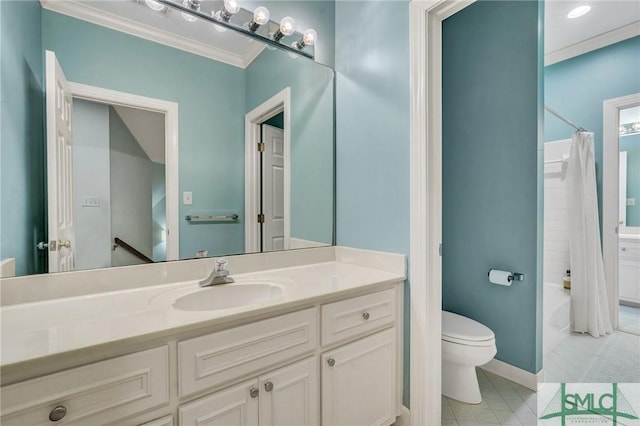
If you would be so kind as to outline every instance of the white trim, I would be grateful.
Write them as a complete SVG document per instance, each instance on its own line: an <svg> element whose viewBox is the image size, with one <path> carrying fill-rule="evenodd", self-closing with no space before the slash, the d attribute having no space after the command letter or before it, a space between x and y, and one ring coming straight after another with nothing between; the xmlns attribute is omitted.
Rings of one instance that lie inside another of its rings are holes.
<svg viewBox="0 0 640 426"><path fill-rule="evenodd" d="M507 363L494 358L485 365L479 367L483 369L506 379L519 384L534 391L538 391L538 381L543 379L543 374L542 370L537 374L519 368Z"/></svg>
<svg viewBox="0 0 640 426"><path fill-rule="evenodd" d="M252 43L252 47L248 51L241 55L189 38L126 18L91 6L89 1L80 2L76 0L40 0L42 7L48 10L75 18L150 41L191 53L244 69L260 54L265 47L262 43Z"/></svg>
<svg viewBox="0 0 640 426"><path fill-rule="evenodd" d="M410 410L406 406L402 405L400 409L400 416L397 417L395 423L392 424L395 426L408 426L411 424L410 421Z"/></svg>
<svg viewBox="0 0 640 426"><path fill-rule="evenodd" d="M412 0L410 7L411 96L410 191L410 239L411 345L411 377L410 400L412 425L440 424L441 420L441 309L442 297L440 244L441 240L442 204L441 172L442 162L441 143L442 21L471 4L474 0L448 0L428 1Z"/></svg>
<svg viewBox="0 0 640 426"><path fill-rule="evenodd" d="M547 66L602 48L639 35L640 35L640 21L636 21L627 25L590 38L558 50L545 54L544 59L544 65Z"/></svg>
<svg viewBox="0 0 640 426"><path fill-rule="evenodd" d="M178 103L136 95L77 83L69 82L70 89L73 97L102 103L132 107L157 112L165 113L165 162L166 196L166 225L167 229L166 250L166 260L179 260L179 212L178 183L179 179L178 168L178 143L179 139L178 128Z"/></svg>
<svg viewBox="0 0 640 426"><path fill-rule="evenodd" d="M603 239L603 257L610 315L613 329L617 329L619 324L619 299L618 276L618 240L619 202L618 198L619 174L619 110L640 105L640 92L626 96L605 100L603 104L603 187L602 191L603 217L602 235Z"/></svg>
<svg viewBox="0 0 640 426"><path fill-rule="evenodd" d="M284 208L285 213L284 224L284 247L288 250L290 243L290 225L291 221L290 214L291 210L290 206L291 156L290 142L291 138L291 122L290 118L291 104L291 89L287 87L245 115L245 253L259 252L259 226L257 222L257 216L259 212L260 177L258 172L259 168L259 155L256 149L256 145L260 139L260 123L282 112L284 116Z"/></svg>

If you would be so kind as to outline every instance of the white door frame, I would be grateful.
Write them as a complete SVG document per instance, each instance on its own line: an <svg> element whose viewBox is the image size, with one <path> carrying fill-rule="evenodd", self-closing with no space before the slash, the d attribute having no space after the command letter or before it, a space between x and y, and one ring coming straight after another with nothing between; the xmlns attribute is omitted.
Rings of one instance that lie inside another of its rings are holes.
<svg viewBox="0 0 640 426"><path fill-rule="evenodd" d="M166 260L179 260L179 230L178 163L178 122L179 118L178 111L178 103L152 98L77 83L69 82L73 97L105 104L124 106L161 113L165 114L165 171L166 201L165 205L166 213Z"/></svg>
<svg viewBox="0 0 640 426"><path fill-rule="evenodd" d="M291 101L290 88L287 87L245 115L245 252L257 252L260 248L260 226L257 220L260 208L260 175L259 171L260 157L257 147L261 137L260 130L260 124L272 117L282 112L284 117L284 210L285 214L284 221L284 246L285 250L289 248L290 242L290 167L291 163L290 150L291 120L290 122Z"/></svg>
<svg viewBox="0 0 640 426"><path fill-rule="evenodd" d="M471 4L476 0L412 0L410 6L411 105L410 184L410 291L411 295L410 318L411 329L410 344L410 370L411 380L410 389L411 425L436 425L441 423L441 350L442 266L438 248L441 241L442 207L442 112L442 21Z"/></svg>
<svg viewBox="0 0 640 426"><path fill-rule="evenodd" d="M603 204L603 254L608 301L612 325L615 330L619 325L619 296L618 273L618 257L619 193L618 189L619 183L619 110L640 105L640 92L626 96L605 100L603 104L603 188L602 192Z"/></svg>

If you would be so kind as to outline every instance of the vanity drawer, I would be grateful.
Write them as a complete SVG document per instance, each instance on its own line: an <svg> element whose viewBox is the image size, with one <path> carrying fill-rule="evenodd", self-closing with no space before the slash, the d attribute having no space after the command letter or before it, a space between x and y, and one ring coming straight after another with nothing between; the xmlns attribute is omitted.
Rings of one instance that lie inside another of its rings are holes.
<svg viewBox="0 0 640 426"><path fill-rule="evenodd" d="M317 318L316 307L229 329L178 343L179 383L179 396L184 397L209 388L217 387L234 379L259 372L275 364L314 350L317 344Z"/></svg>
<svg viewBox="0 0 640 426"><path fill-rule="evenodd" d="M169 403L168 352L168 347L164 346L72 369L11 385L1 388L2 406L1 425L49 425L53 423L49 418L55 408L58 415L67 410L60 423L79 425L95 425L113 422L136 413L164 405Z"/></svg>
<svg viewBox="0 0 640 426"><path fill-rule="evenodd" d="M394 288L329 304L323 305L321 309L322 323L322 345L324 346L351 338L361 334L393 323L396 317L396 293Z"/></svg>
<svg viewBox="0 0 640 426"><path fill-rule="evenodd" d="M640 260L640 240L637 241L633 240L627 240L619 239L619 255L620 259L636 260Z"/></svg>

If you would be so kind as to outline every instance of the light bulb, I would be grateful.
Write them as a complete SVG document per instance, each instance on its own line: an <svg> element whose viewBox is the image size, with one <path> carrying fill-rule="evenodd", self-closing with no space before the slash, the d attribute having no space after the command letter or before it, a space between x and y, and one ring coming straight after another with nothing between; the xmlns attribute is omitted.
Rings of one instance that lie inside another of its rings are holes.
<svg viewBox="0 0 640 426"><path fill-rule="evenodd" d="M283 35L287 36L292 35L295 31L295 21L292 17L286 16L288 17L283 18L280 23L280 31Z"/></svg>
<svg viewBox="0 0 640 426"><path fill-rule="evenodd" d="M254 32L257 30L260 25L263 25L269 22L270 13L268 9L264 7L259 7L254 10L253 18L251 22L249 22L248 27L249 31Z"/></svg>
<svg viewBox="0 0 640 426"><path fill-rule="evenodd" d="M233 15L237 14L240 10L240 6L238 1L236 0L224 0L224 8L229 15Z"/></svg>
<svg viewBox="0 0 640 426"><path fill-rule="evenodd" d="M253 21L258 25L262 25L266 24L269 20L270 16L270 14L269 10L265 7L259 7L255 9L253 17Z"/></svg>
<svg viewBox="0 0 640 426"><path fill-rule="evenodd" d="M213 15L215 19L220 20L227 22L231 19L232 16L239 12L241 8L237 0L224 0L224 7L220 10L214 13Z"/></svg>
<svg viewBox="0 0 640 426"><path fill-rule="evenodd" d="M151 9L155 11L163 11L165 10L167 6L158 2L159 1L151 0L145 0L146 5Z"/></svg>
<svg viewBox="0 0 640 426"><path fill-rule="evenodd" d="M282 37L292 35L295 31L295 20L291 17L288 16L283 18L280 22L280 26L278 30L273 34L273 39L276 41L281 41Z"/></svg>
<svg viewBox="0 0 640 426"><path fill-rule="evenodd" d="M299 41L293 45L299 49L303 49L305 46L310 45L314 45L317 40L317 32L313 29L308 29L303 32L303 38Z"/></svg>
<svg viewBox="0 0 640 426"><path fill-rule="evenodd" d="M583 5L578 7L577 7L570 11L567 16L570 19L574 19L582 16L589 12L591 9L591 7L587 5Z"/></svg>

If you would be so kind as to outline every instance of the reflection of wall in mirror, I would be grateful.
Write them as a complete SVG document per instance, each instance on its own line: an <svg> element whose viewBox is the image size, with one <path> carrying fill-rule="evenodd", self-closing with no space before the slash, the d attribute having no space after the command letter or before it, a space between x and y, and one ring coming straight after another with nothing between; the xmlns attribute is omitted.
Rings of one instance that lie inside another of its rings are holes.
<svg viewBox="0 0 640 426"><path fill-rule="evenodd" d="M626 226L631 227L640 227L640 134L635 135L621 136L619 142L620 151L627 151L627 189L626 198L635 200L635 205L626 205Z"/></svg>
<svg viewBox="0 0 640 426"><path fill-rule="evenodd" d="M603 101L614 98L640 92L640 78L637 52L640 50L640 36L631 38L585 54L545 67L544 71L545 87L545 103L575 123L593 132L595 137L596 174L599 202L600 219L602 220L602 177L603 139L602 135L603 119ZM545 114L545 141L565 139L573 133L573 129L564 123Z"/></svg>

